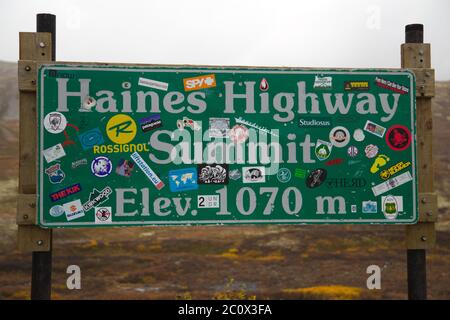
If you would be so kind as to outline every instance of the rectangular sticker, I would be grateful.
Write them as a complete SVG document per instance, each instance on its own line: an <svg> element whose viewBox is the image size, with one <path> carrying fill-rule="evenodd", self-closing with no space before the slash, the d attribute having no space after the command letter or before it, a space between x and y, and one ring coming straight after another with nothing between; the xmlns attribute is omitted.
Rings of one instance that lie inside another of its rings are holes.
<svg viewBox="0 0 450 320"><path fill-rule="evenodd" d="M75 219L83 217L85 214L80 200L78 199L64 204L63 203L63 207L68 221L71 221Z"/></svg>
<svg viewBox="0 0 450 320"><path fill-rule="evenodd" d="M197 169L194 167L188 168L168 171L169 183L169 187L172 192L186 191L190 190L194 190L198 189L197 176Z"/></svg>
<svg viewBox="0 0 450 320"><path fill-rule="evenodd" d="M412 180L412 177L410 172L408 171L396 177L394 177L388 180L373 187L372 186L372 190L375 196L377 196L397 187L406 183Z"/></svg>
<svg viewBox="0 0 450 320"><path fill-rule="evenodd" d="M140 155L136 152L130 155L132 156L131 157L135 163L155 186L158 190L160 190L164 187L164 183L161 180L148 165Z"/></svg>
<svg viewBox="0 0 450 320"><path fill-rule="evenodd" d="M198 208L219 208L219 195L198 195L197 198Z"/></svg>
<svg viewBox="0 0 450 320"><path fill-rule="evenodd" d="M383 137L386 130L387 129L375 123L368 120L367 121L364 127L364 130L377 136L381 138Z"/></svg>
<svg viewBox="0 0 450 320"><path fill-rule="evenodd" d="M204 75L195 77L187 78L183 79L184 86L184 90L187 91L199 90L202 89L216 87L216 82L215 75L213 74L207 74L209 75Z"/></svg>
<svg viewBox="0 0 450 320"><path fill-rule="evenodd" d="M78 183L60 190L50 194L50 198L52 202L54 202L65 198L69 196L77 193L81 191L81 185Z"/></svg>
<svg viewBox="0 0 450 320"><path fill-rule="evenodd" d="M229 181L228 178L229 171L228 164L198 164L198 184L228 184Z"/></svg>
<svg viewBox="0 0 450 320"><path fill-rule="evenodd" d="M47 162L49 163L65 156L66 154L61 143L51 147L44 150L43 149L43 154Z"/></svg>
<svg viewBox="0 0 450 320"><path fill-rule="evenodd" d="M147 132L154 129L158 128L162 126L162 123L161 118L159 114L156 114L148 117L139 119L139 124L140 122L141 129L143 132Z"/></svg>
<svg viewBox="0 0 450 320"><path fill-rule="evenodd" d="M265 167L257 166L255 167L243 167L243 183L262 183L266 181L265 176Z"/></svg>
<svg viewBox="0 0 450 320"><path fill-rule="evenodd" d="M148 79L140 77L138 81L138 85L160 90L164 91L168 91L168 83L166 83L150 79Z"/></svg>

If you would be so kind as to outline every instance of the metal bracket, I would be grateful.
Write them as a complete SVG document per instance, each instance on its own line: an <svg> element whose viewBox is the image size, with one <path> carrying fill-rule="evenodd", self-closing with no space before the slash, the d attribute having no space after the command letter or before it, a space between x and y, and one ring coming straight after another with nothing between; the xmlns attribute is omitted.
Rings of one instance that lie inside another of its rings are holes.
<svg viewBox="0 0 450 320"><path fill-rule="evenodd" d="M50 251L51 249L51 229L44 229L36 225L18 225L18 247L21 252Z"/></svg>
<svg viewBox="0 0 450 320"><path fill-rule="evenodd" d="M438 208L437 203L437 194L433 193L420 193L419 196L419 222L436 222L437 220L438 211L437 208Z"/></svg>
<svg viewBox="0 0 450 320"><path fill-rule="evenodd" d="M406 228L406 245L407 249L430 249L435 247L436 239L435 225L434 222L421 222L415 225L408 225Z"/></svg>
<svg viewBox="0 0 450 320"><path fill-rule="evenodd" d="M17 198L17 211L16 220L18 225L36 225L36 194L19 194Z"/></svg>
<svg viewBox="0 0 450 320"><path fill-rule="evenodd" d="M37 66L36 61L32 60L18 60L18 77L19 91L27 91L29 92L36 91L36 81L37 81L36 77L37 73L36 66Z"/></svg>
<svg viewBox="0 0 450 320"><path fill-rule="evenodd" d="M408 68L413 71L416 77L416 97L435 97L435 70L430 68Z"/></svg>

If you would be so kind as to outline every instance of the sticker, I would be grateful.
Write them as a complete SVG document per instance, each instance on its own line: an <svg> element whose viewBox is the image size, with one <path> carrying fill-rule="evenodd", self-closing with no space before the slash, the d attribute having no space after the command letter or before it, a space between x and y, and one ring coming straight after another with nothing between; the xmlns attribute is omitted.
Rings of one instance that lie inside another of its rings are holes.
<svg viewBox="0 0 450 320"><path fill-rule="evenodd" d="M244 167L242 168L243 176L243 183L261 183L265 182L265 167L259 166L257 167Z"/></svg>
<svg viewBox="0 0 450 320"><path fill-rule="evenodd" d="M404 150L408 148L411 142L411 136L410 132L407 127L400 125L393 125L387 132L386 137L386 141L388 145L391 149L396 151L400 151Z"/></svg>
<svg viewBox="0 0 450 320"><path fill-rule="evenodd" d="M102 133L101 133L99 128L94 128L79 134L78 137L79 141L82 146L83 150L87 150L90 149L96 145L100 145L104 143L104 141Z"/></svg>
<svg viewBox="0 0 450 320"><path fill-rule="evenodd" d="M65 174L61 168L61 166L58 162L57 164L53 165L45 170L45 172L48 176L49 177L49 181L53 184L57 184L62 182L64 180L65 176Z"/></svg>
<svg viewBox="0 0 450 320"><path fill-rule="evenodd" d="M365 147L365 153L367 158L374 158L378 153L378 146L371 144L370 144Z"/></svg>
<svg viewBox="0 0 450 320"><path fill-rule="evenodd" d="M239 180L241 177L242 176L241 173L239 169L234 169L229 171L229 178L233 180Z"/></svg>
<svg viewBox="0 0 450 320"><path fill-rule="evenodd" d="M327 127L331 127L332 123L332 121L330 117L301 117L298 123L300 128L316 128Z"/></svg>
<svg viewBox="0 0 450 320"><path fill-rule="evenodd" d="M403 196L395 196L390 195L386 196L382 196L381 199L382 207L382 211L385 217L390 220L394 220L400 212L403 212Z"/></svg>
<svg viewBox="0 0 450 320"><path fill-rule="evenodd" d="M61 143L51 147L44 150L43 149L43 154L46 161L49 163L58 159L65 156L66 154Z"/></svg>
<svg viewBox="0 0 450 320"><path fill-rule="evenodd" d="M168 91L168 83L158 81L150 79L139 77L138 84L138 85L147 87L164 91Z"/></svg>
<svg viewBox="0 0 450 320"><path fill-rule="evenodd" d="M365 213L377 213L378 211L377 207L377 203L378 202L369 200L370 201L363 201L362 204L362 212Z"/></svg>
<svg viewBox="0 0 450 320"><path fill-rule="evenodd" d="M52 202L54 202L60 200L77 193L81 191L81 185L78 183L71 186L67 187L66 187L49 195Z"/></svg>
<svg viewBox="0 0 450 320"><path fill-rule="evenodd" d="M158 128L162 126L162 123L161 118L159 114L156 114L145 118L139 119L140 126L142 131L145 132Z"/></svg>
<svg viewBox="0 0 450 320"><path fill-rule="evenodd" d="M339 148L344 147L349 143L350 139L350 134L348 130L344 127L340 126L337 126L330 131L329 138L331 143L335 146Z"/></svg>
<svg viewBox="0 0 450 320"><path fill-rule="evenodd" d="M399 205L395 197L388 195L390 196L382 197L382 211L387 220L393 220L397 218L399 211L398 205L399 207Z"/></svg>
<svg viewBox="0 0 450 320"><path fill-rule="evenodd" d="M318 139L316 143L315 152L316 157L320 160L322 161L325 160L330 156L332 148L333 145L330 143L329 142Z"/></svg>
<svg viewBox="0 0 450 320"><path fill-rule="evenodd" d="M291 178L291 173L289 169L285 168L282 168L278 170L277 174L277 178L280 182L285 183L289 182Z"/></svg>
<svg viewBox="0 0 450 320"><path fill-rule="evenodd" d="M229 136L232 142L237 143L244 143L247 139L249 135L248 129L246 126L238 124L239 125L235 125L229 132Z"/></svg>
<svg viewBox="0 0 450 320"><path fill-rule="evenodd" d="M369 90L369 82L367 81L348 81L344 82L344 90L348 91L355 90L362 90L366 91Z"/></svg>
<svg viewBox="0 0 450 320"><path fill-rule="evenodd" d="M113 142L117 144L125 144L131 142L134 138L136 136L137 128L135 121L129 116L125 114L119 114L110 118L106 126L106 132L109 139Z"/></svg>
<svg viewBox="0 0 450 320"><path fill-rule="evenodd" d="M330 160L325 163L325 165L330 166L341 164L344 160L343 158L335 158L337 159Z"/></svg>
<svg viewBox="0 0 450 320"><path fill-rule="evenodd" d="M91 163L91 172L96 176L100 178L106 177L107 176L111 173L112 169L112 164L110 160L110 159L104 156L100 156L95 158L94 159Z"/></svg>
<svg viewBox="0 0 450 320"><path fill-rule="evenodd" d="M241 118L242 117L237 117L239 118L235 118L236 123L239 124L245 125L249 127L251 127L263 132L270 134L270 135L278 137L279 136L278 134L278 130L276 130L277 132L275 132L272 130L254 123Z"/></svg>
<svg viewBox="0 0 450 320"><path fill-rule="evenodd" d="M356 129L353 134L353 137L355 141L360 142L364 140L365 139L365 135L363 131L364 130L358 129Z"/></svg>
<svg viewBox="0 0 450 320"><path fill-rule="evenodd" d="M96 106L96 101L93 97L87 96L84 100L82 105L81 108L82 109L86 110L91 111L92 108Z"/></svg>
<svg viewBox="0 0 450 320"><path fill-rule="evenodd" d="M197 198L198 208L219 208L219 195L198 195Z"/></svg>
<svg viewBox="0 0 450 320"><path fill-rule="evenodd" d="M209 137L212 138L221 138L228 137L228 135L230 128L230 120L227 118L210 118L209 121Z"/></svg>
<svg viewBox="0 0 450 320"><path fill-rule="evenodd" d="M410 172L408 171L379 184L371 188L375 196L377 196L395 188L404 184L412 180L412 177Z"/></svg>
<svg viewBox="0 0 450 320"><path fill-rule="evenodd" d="M183 117L183 119L177 121L177 126L179 130L184 130L185 127L189 127L193 130L197 131L201 129L201 125L197 122L193 120L186 117Z"/></svg>
<svg viewBox="0 0 450 320"><path fill-rule="evenodd" d="M88 162L86 158L82 158L84 159L77 160L72 162L71 167L73 169L79 168L78 167L83 165L87 165Z"/></svg>
<svg viewBox="0 0 450 320"><path fill-rule="evenodd" d="M148 165L140 155L139 153L135 152L131 154L131 158L147 177L155 186L158 190L160 190L165 186L163 182L161 180L156 174Z"/></svg>
<svg viewBox="0 0 450 320"><path fill-rule="evenodd" d="M367 183L366 179L362 178L354 178L350 179L346 178L328 178L327 181L327 187L330 188L364 188L367 184Z"/></svg>
<svg viewBox="0 0 450 320"><path fill-rule="evenodd" d="M95 213L95 223L98 224L107 223L111 223L112 221L112 212L111 207L95 207L94 211Z"/></svg>
<svg viewBox="0 0 450 320"><path fill-rule="evenodd" d="M85 204L84 202L83 207L84 211L88 211L93 208L106 201L109 200L109 195L113 194L112 193L112 189L108 186L106 186L102 191L98 191L95 187L92 192L90 192L89 199Z"/></svg>
<svg viewBox="0 0 450 320"><path fill-rule="evenodd" d="M130 177L132 173L132 171L134 167L134 163L131 161L123 159L120 159L119 163L117 166L115 171L118 175L126 177Z"/></svg>
<svg viewBox="0 0 450 320"><path fill-rule="evenodd" d="M264 78L263 78L260 83L260 86L259 87L261 91L267 91L269 89L269 85L266 79Z"/></svg>
<svg viewBox="0 0 450 320"><path fill-rule="evenodd" d="M199 164L197 173L198 175L198 184L228 184L228 164Z"/></svg>
<svg viewBox="0 0 450 320"><path fill-rule="evenodd" d="M210 75L205 75L188 78L183 79L184 89L186 91L200 90L201 89L216 87L216 82L215 75L213 74L208 74Z"/></svg>
<svg viewBox="0 0 450 320"><path fill-rule="evenodd" d="M368 120L367 121L364 127L364 130L377 136L381 138L383 137L386 130L387 129L375 123Z"/></svg>
<svg viewBox="0 0 450 320"><path fill-rule="evenodd" d="M356 213L357 211L357 205L351 205L351 213Z"/></svg>
<svg viewBox="0 0 450 320"><path fill-rule="evenodd" d="M409 88L406 87L402 85L377 77L375 79L375 84L379 87L391 90L398 93L402 94L406 94L409 92Z"/></svg>
<svg viewBox="0 0 450 320"><path fill-rule="evenodd" d="M381 171L380 176L384 181L400 171L404 169L409 167L411 164L411 162L406 162L406 163L401 161L387 169Z"/></svg>
<svg viewBox="0 0 450 320"><path fill-rule="evenodd" d="M347 152L348 156L352 157L356 157L357 156L359 152L358 148L354 146L350 146L347 150Z"/></svg>
<svg viewBox="0 0 450 320"><path fill-rule="evenodd" d="M83 217L85 214L81 204L81 201L78 199L73 201L63 204L64 212L65 210L67 221L71 221L75 219Z"/></svg>
<svg viewBox="0 0 450 320"><path fill-rule="evenodd" d="M303 169L299 168L296 168L295 171L294 176L298 178L304 179L306 176L307 171Z"/></svg>
<svg viewBox="0 0 450 320"><path fill-rule="evenodd" d="M116 153L122 153L141 152L145 152L143 151L149 152L148 141L147 143L131 144L125 144L103 145L95 145L93 148L93 153L95 154Z"/></svg>
<svg viewBox="0 0 450 320"><path fill-rule="evenodd" d="M64 133L65 139L63 143L62 144L63 146L70 145L74 145L76 144L74 140L71 138L67 132L67 129L70 128L77 132L79 131L79 128L76 126L72 124L68 123L66 128L63 133Z"/></svg>
<svg viewBox="0 0 450 320"><path fill-rule="evenodd" d="M43 122L45 128L49 133L56 134L60 133L65 130L65 129L67 125L67 120L65 116L61 113L57 112L51 112L46 115Z"/></svg>
<svg viewBox="0 0 450 320"><path fill-rule="evenodd" d="M49 211L49 214L53 217L59 217L65 213L64 207L60 205L56 205L52 207L51 207Z"/></svg>
<svg viewBox="0 0 450 320"><path fill-rule="evenodd" d="M381 166L382 167L385 166L390 159L385 155L382 154L378 155L371 167L370 170L371 173L375 173L379 171Z"/></svg>
<svg viewBox="0 0 450 320"><path fill-rule="evenodd" d="M325 89L332 88L332 77L328 76L324 77L315 76L314 85L313 87L316 88L320 88Z"/></svg>
<svg viewBox="0 0 450 320"><path fill-rule="evenodd" d="M169 185L171 192L178 192L183 191L194 190L198 189L197 176L197 168L193 167L189 168L175 170L168 171Z"/></svg>
<svg viewBox="0 0 450 320"><path fill-rule="evenodd" d="M315 169L317 170L313 170L308 176L306 180L306 186L309 188L315 188L320 186L325 180L327 176L327 171L324 169Z"/></svg>

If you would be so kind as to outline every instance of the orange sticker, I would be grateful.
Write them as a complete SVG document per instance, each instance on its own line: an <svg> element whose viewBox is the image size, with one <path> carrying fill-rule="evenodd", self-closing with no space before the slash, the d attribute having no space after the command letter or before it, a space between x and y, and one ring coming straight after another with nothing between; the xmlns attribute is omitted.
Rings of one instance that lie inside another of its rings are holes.
<svg viewBox="0 0 450 320"><path fill-rule="evenodd" d="M216 83L215 76L214 74L208 74L210 75L205 75L183 79L184 87L185 91L190 91L208 88L215 87L216 87Z"/></svg>

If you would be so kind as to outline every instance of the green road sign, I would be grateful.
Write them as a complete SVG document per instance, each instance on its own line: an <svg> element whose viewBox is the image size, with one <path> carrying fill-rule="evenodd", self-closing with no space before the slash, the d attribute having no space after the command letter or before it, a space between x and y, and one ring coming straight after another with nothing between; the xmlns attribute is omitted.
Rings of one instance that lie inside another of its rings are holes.
<svg viewBox="0 0 450 320"><path fill-rule="evenodd" d="M38 75L38 222L43 227L73 227L261 223L359 223L412 224L418 219L415 129L415 81L413 73L405 70L319 70L283 68L230 68L217 67L76 65L56 63L40 66Z"/></svg>

